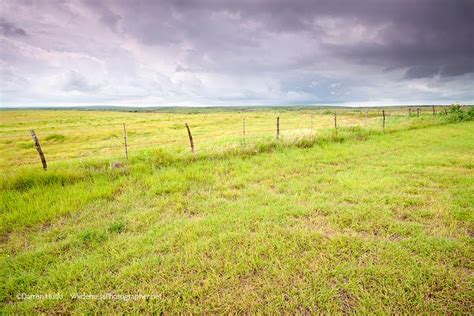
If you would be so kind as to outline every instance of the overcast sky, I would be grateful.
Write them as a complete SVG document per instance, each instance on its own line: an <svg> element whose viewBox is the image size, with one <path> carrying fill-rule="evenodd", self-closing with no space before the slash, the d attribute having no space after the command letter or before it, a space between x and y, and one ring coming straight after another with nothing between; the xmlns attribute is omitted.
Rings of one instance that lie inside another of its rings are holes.
<svg viewBox="0 0 474 316"><path fill-rule="evenodd" d="M1 0L0 20L1 106L63 105L220 105L297 104L448 104L453 102L474 103L474 0L310 0L306 1L252 0L231 1L219 0L174 1L102 0L42 1Z"/></svg>

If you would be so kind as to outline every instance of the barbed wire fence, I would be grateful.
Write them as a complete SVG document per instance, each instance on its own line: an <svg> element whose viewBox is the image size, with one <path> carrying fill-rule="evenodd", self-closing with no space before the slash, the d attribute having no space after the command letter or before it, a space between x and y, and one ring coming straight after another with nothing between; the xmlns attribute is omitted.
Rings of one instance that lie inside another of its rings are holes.
<svg viewBox="0 0 474 316"><path fill-rule="evenodd" d="M401 123L412 118L430 114L434 117L437 113L441 113L446 108L432 106L429 113L427 109L407 107L406 111L385 109L362 109L352 114L343 110L318 114L313 113L287 117L281 113L274 116L254 118L250 115L243 115L231 124L227 122L204 126L193 120L186 118L186 122L178 122L168 119L158 128L147 130L140 126L140 130L135 129L133 125L126 122L107 124L96 124L95 129L86 131L87 125L64 125L61 129L51 128L38 128L29 130L29 133L21 129L10 130L8 134L2 134L0 138L12 143L17 142L22 149L32 149L28 159L21 158L16 161L4 163L2 167L41 165L45 171L50 163L68 163L93 158L101 157L113 160L128 160L130 156L143 150L159 148L182 152L187 149L193 153L201 151L217 150L219 146L224 149L230 146L246 146L257 141L290 139L298 137L307 137L315 134L321 129L332 129L337 130L343 128L358 127L366 129L379 129L383 131L392 123ZM83 143L71 142L71 146L75 146L72 150L65 152L64 147L66 139L80 138ZM96 145L91 147L86 140L94 141ZM46 139L46 147L41 141ZM48 140L58 140L58 142L48 142ZM148 123L144 120L137 123ZM35 156L34 148L37 152Z"/></svg>

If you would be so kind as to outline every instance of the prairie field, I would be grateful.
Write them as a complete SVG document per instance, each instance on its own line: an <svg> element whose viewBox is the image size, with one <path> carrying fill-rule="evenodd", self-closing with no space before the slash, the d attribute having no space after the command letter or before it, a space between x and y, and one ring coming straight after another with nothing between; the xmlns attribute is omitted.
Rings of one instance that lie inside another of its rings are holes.
<svg viewBox="0 0 474 316"><path fill-rule="evenodd" d="M265 141L274 140L276 135L276 118L280 118L280 135L282 139L292 140L314 136L320 131L334 128L334 112L336 112L336 123L339 128L361 127L382 131L382 109L341 109L282 108L260 109L256 108L238 109L195 109L177 109L173 111L137 112L109 111L43 111L39 110L21 111L3 111L0 120L0 149L2 153L0 160L0 167L31 165L38 165L38 155L33 145L30 129L35 131L45 152L49 164L54 165L62 162L75 163L93 158L102 157L121 160L125 159L123 123L126 128L128 152L130 156L140 154L143 149L162 149L178 155L189 153L190 147L185 123L189 124L197 152L201 154L214 154L234 149L241 149L244 144L243 134L245 125L245 145L250 145ZM432 119L432 108L420 109L420 116L417 117L416 108L412 109L411 119L408 119L409 109L405 108L385 109L387 130L400 129L412 124L414 120L420 122ZM438 107L437 113L442 115L444 108Z"/></svg>
<svg viewBox="0 0 474 316"><path fill-rule="evenodd" d="M1 258L0 304L2 313L286 313L469 314L473 312L474 156L474 116L472 108L422 108L419 114L412 108L385 108L385 127L381 109L273 108L225 109L182 109L145 112L58 110L20 110L0 112L0 214ZM35 131L47 161L47 171L43 170L29 130ZM190 126L196 152L191 152L185 122ZM126 128L128 160L125 156L124 123ZM281 132L277 140L276 118Z"/></svg>

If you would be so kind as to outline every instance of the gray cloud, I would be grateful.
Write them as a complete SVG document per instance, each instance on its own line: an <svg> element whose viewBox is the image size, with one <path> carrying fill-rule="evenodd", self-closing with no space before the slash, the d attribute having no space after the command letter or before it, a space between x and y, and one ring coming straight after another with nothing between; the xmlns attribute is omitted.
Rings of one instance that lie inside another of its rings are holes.
<svg viewBox="0 0 474 316"><path fill-rule="evenodd" d="M467 87L474 84L474 0L303 0L297 1L275 0L242 0L238 1L196 0L183 1L125 0L72 0L28 2L6 1L5 14L10 20L0 20L3 37L1 58L22 78L34 76L22 93L45 91L44 102L58 100L78 91L91 100L103 100L160 104L219 104L227 102L234 104L274 103L383 102L413 102L451 99L473 101L474 95ZM65 81L60 90L54 82L59 75ZM15 100L15 92L10 88L8 100ZM64 69L77 69L64 76ZM90 78L101 85L92 84Z"/></svg>
<svg viewBox="0 0 474 316"><path fill-rule="evenodd" d="M413 66L408 69L405 73L405 78L416 78L433 77L439 74L439 67L433 66Z"/></svg>
<svg viewBox="0 0 474 316"><path fill-rule="evenodd" d="M90 83L87 79L87 78L77 71L73 70L70 70L65 76L63 84L63 91L67 91L90 92L97 91L99 87L98 85Z"/></svg>
<svg viewBox="0 0 474 316"><path fill-rule="evenodd" d="M9 22L3 19L0 19L0 33L7 37L19 37L26 36L27 34L25 30L16 26L12 23Z"/></svg>
<svg viewBox="0 0 474 316"><path fill-rule="evenodd" d="M435 74L444 75L458 75L471 72L474 61L474 2L470 0L455 0L451 1L439 0L402 0L382 1L376 0L354 1L332 0L310 1L276 1L264 0L227 2L210 0L202 1L123 1L117 7L124 12L130 12L131 17L140 16L144 22L128 23L127 31L147 44L167 44L190 42L199 49L199 53L211 55L232 52L239 55L243 49L258 47L269 33L285 33L307 35L319 43L318 49L349 59L361 64L372 64L394 69L408 67L407 78L412 74L431 76ZM329 30L317 24L320 19L338 19L343 21L336 26L342 31L337 43L326 42ZM357 41L346 43L344 37L345 29L350 34L352 28L362 28L368 31L380 28L374 39L364 38L363 33ZM454 73L442 69L458 69ZM439 71L425 71L437 67ZM253 60L248 60L248 64L255 64ZM460 59L465 67L459 67ZM255 24L254 28L244 26Z"/></svg>

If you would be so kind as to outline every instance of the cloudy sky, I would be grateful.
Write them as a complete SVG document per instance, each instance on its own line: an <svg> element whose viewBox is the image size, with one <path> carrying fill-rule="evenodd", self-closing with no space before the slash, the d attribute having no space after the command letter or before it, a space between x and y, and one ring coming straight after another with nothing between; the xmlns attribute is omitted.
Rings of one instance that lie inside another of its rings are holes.
<svg viewBox="0 0 474 316"><path fill-rule="evenodd" d="M101 0L42 1L0 0L0 80L1 106L64 105L235 105L272 104L444 104L455 102L474 103L474 0L285 0L197 0L193 1Z"/></svg>

